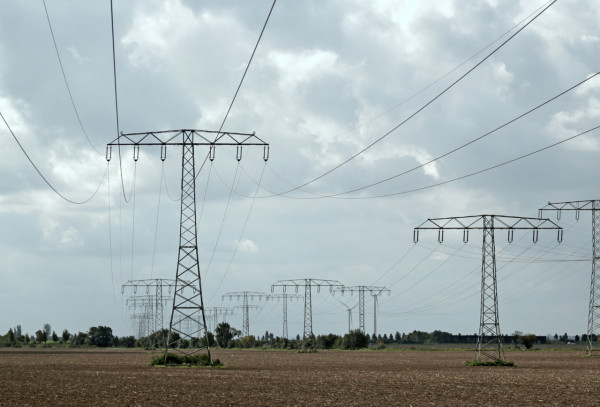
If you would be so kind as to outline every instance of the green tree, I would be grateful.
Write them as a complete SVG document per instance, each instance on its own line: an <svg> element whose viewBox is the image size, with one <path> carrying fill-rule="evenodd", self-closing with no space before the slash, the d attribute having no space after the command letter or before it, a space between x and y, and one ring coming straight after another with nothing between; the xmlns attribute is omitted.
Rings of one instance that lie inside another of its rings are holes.
<svg viewBox="0 0 600 407"><path fill-rule="evenodd" d="M10 328L7 334L9 343L12 344L15 342L15 336L13 331L12 328Z"/></svg>
<svg viewBox="0 0 600 407"><path fill-rule="evenodd" d="M45 342L46 342L47 339L46 332L41 330L37 330L35 334L36 336L36 340L38 343Z"/></svg>
<svg viewBox="0 0 600 407"><path fill-rule="evenodd" d="M53 342L57 342L58 340L58 336L55 331L52 331L52 335L51 337Z"/></svg>
<svg viewBox="0 0 600 407"><path fill-rule="evenodd" d="M24 338L25 342L25 343L29 343L30 339L29 334L26 333Z"/></svg>
<svg viewBox="0 0 600 407"><path fill-rule="evenodd" d="M536 341L536 336L532 334L524 334L519 337L519 342L528 350L532 348Z"/></svg>
<svg viewBox="0 0 600 407"><path fill-rule="evenodd" d="M108 347L111 345L113 337L112 330L110 327L104 326L100 326L96 327L91 327L88 333L90 340L90 344L100 347Z"/></svg>
<svg viewBox="0 0 600 407"><path fill-rule="evenodd" d="M230 342L237 336L241 333L236 329L232 327L226 322L222 322L215 328L215 337L217 342L219 346L223 347L227 347Z"/></svg>
<svg viewBox="0 0 600 407"><path fill-rule="evenodd" d="M344 349L359 349L368 347L370 339L369 335L364 333L359 329L349 331L351 332L347 334L345 334L342 341L342 345Z"/></svg>
<svg viewBox="0 0 600 407"><path fill-rule="evenodd" d="M71 335L67 329L64 329L62 333L62 341L65 342L69 341Z"/></svg>
<svg viewBox="0 0 600 407"><path fill-rule="evenodd" d="M50 324L49 323L45 323L43 326L43 330L45 334L45 341L49 340L51 339L52 329Z"/></svg>
<svg viewBox="0 0 600 407"><path fill-rule="evenodd" d="M575 335L575 342L579 342L580 338L579 335Z"/></svg>

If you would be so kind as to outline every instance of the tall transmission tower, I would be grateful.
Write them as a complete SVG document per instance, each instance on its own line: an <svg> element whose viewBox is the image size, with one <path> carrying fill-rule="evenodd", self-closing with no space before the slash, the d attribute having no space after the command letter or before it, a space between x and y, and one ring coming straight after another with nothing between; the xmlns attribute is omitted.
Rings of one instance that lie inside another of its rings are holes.
<svg viewBox="0 0 600 407"><path fill-rule="evenodd" d="M146 295L144 296L133 296L127 299L126 304L131 314L131 319L134 331L137 331L137 335L138 339L147 337L152 333L153 321L155 321L154 306L154 298L150 295Z"/></svg>
<svg viewBox="0 0 600 407"><path fill-rule="evenodd" d="M110 162L112 146L133 146L133 160L139 159L139 146L161 146L161 161L166 159L167 146L180 146L182 150L182 158L180 216L180 236L173 303L165 352L165 363L167 359L167 353L170 346L175 346L180 353L194 354L202 349L187 349L179 347L180 340L171 342L174 333L189 341L202 336L206 338L206 351L212 364L206 325L206 318L203 301L197 241L196 204L196 185L195 146L208 146L208 158L214 161L216 146L236 146L236 158L239 162L242 157L242 147L247 146L263 146L263 160L268 160L269 145L260 139L254 134L185 129L150 132L121 134L113 141L107 145L106 159Z"/></svg>
<svg viewBox="0 0 600 407"><path fill-rule="evenodd" d="M303 344L306 345L307 339L313 337L312 322L312 287L316 287L319 293L321 287L328 287L331 294L334 288L340 288L344 285L335 280L311 279L295 279L293 280L280 280L271 286L271 291L274 292L275 288L281 288L282 292L285 293L287 288L290 287L294 288L296 293L297 293L300 287L304 287L305 291L304 300L304 321Z"/></svg>
<svg viewBox="0 0 600 407"><path fill-rule="evenodd" d="M122 295L127 287L133 290L134 295L137 294L138 289L144 289L146 294L149 295L154 291L153 299L154 301L153 308L153 314L154 316L151 327L152 332L156 332L162 330L164 327L164 306L166 305L166 301L170 296L175 285L175 280L171 279L155 279L130 280L123 284L121 288ZM166 288L167 293L164 292Z"/></svg>
<svg viewBox="0 0 600 407"><path fill-rule="evenodd" d="M279 294L271 294L267 296L267 301L274 299L283 300L283 329L282 338L288 339L288 328L287 307L287 303L288 299L296 300L303 298L301 295L285 293L286 292Z"/></svg>
<svg viewBox="0 0 600 407"><path fill-rule="evenodd" d="M264 296L265 300L268 298L268 294L259 292L243 291L239 292L234 292L223 294L222 299L227 297L231 300L234 296L238 301L242 298L242 306L238 306L243 309L243 328L242 333L243 337L250 336L249 319L249 309L260 309L261 307L253 304L249 304L249 297L252 302L256 296L260 302Z"/></svg>
<svg viewBox="0 0 600 407"><path fill-rule="evenodd" d="M359 301L359 329L364 333L366 332L365 325L365 292L374 296L374 331L376 335L376 307L377 295L386 292L390 295L390 290L384 287L366 286L348 286L350 287L343 286L345 287L336 288L333 293L337 292L341 292L343 296L347 291L352 295L356 292L358 293Z"/></svg>
<svg viewBox="0 0 600 407"><path fill-rule="evenodd" d="M592 265L587 329L586 356L600 356L600 350L592 348L594 340L600 333L600 278L597 278L596 271L600 269L600 200L585 200L581 201L559 202L549 203L538 211L541 217L544 211L556 211L557 219L560 220L562 211L574 211L576 219L579 221L580 211L590 211L592 216Z"/></svg>
<svg viewBox="0 0 600 407"><path fill-rule="evenodd" d="M206 310L207 317L213 319L213 330L216 330L217 326L218 326L219 322L226 322L227 316L231 316L235 315L234 310L230 307L208 307Z"/></svg>
<svg viewBox="0 0 600 407"><path fill-rule="evenodd" d="M413 230L413 241L418 242L419 230L438 230L438 243L443 243L444 230L463 230L463 243L468 243L470 230L483 230L481 299L480 326L477 348L476 360L480 361L484 359L505 361L504 351L502 345L502 338L499 324L495 248L495 230L508 230L508 241L512 243L515 230L533 230L533 243L538 241L540 230L557 230L559 243L562 239L562 228L548 219L532 218L496 215L477 215L473 216L428 219Z"/></svg>

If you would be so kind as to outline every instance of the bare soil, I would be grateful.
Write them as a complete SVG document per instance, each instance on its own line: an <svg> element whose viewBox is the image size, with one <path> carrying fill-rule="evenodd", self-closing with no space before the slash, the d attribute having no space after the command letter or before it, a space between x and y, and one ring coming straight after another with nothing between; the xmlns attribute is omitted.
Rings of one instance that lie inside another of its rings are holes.
<svg viewBox="0 0 600 407"><path fill-rule="evenodd" d="M97 406L195 406L200 405L223 406L426 406L506 406L549 405L563 406L600 405L600 358L586 358L581 351L506 351L507 360L515 361L516 367L467 367L463 362L474 358L474 351L455 350L379 351L321 351L317 353L299 353L292 351L214 350L212 355L226 364L225 368L150 367L149 363L153 353L140 350L18 349L0 349L0 406Z"/></svg>

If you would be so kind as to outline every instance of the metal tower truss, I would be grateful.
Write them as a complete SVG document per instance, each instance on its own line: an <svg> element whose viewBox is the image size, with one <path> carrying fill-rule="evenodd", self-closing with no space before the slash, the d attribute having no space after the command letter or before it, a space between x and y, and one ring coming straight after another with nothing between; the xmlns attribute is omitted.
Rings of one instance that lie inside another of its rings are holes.
<svg viewBox="0 0 600 407"><path fill-rule="evenodd" d="M311 279L296 279L294 280L280 280L271 286L271 291L274 292L275 288L281 288L282 292L286 293L287 288L291 287L295 289L295 293L298 293L299 287L304 287L304 322L303 343L306 344L306 340L314 336L312 328L312 287L316 287L319 293L321 287L328 287L331 294L334 289L343 287L343 284L335 280Z"/></svg>
<svg viewBox="0 0 600 407"><path fill-rule="evenodd" d="M197 242L196 205L196 188L195 147L200 146L208 147L208 159L214 160L216 146L236 146L236 158L239 162L242 157L242 147L247 146L263 146L263 160L268 160L269 145L253 134L186 129L163 131L121 134L115 140L107 144L106 159L110 162L113 146L133 146L133 160L139 159L139 146L160 146L160 159L165 161L167 146L181 146L182 150L180 240L172 309L165 351L165 362L169 347L175 347L180 353L193 354L203 349L184 348L179 346L181 338L188 341L205 335L206 351L212 363L208 344L206 318L203 302ZM173 334L177 334L180 338L176 341Z"/></svg>
<svg viewBox="0 0 600 407"><path fill-rule="evenodd" d="M283 300L283 331L282 338L288 339L288 330L287 307L287 299L297 300L303 298L301 295L295 294L284 293L278 294L271 294L267 296L267 301L272 300Z"/></svg>
<svg viewBox="0 0 600 407"><path fill-rule="evenodd" d="M154 307L155 302L153 296L149 295L144 296L134 296L127 299L126 304L129 310L134 331L136 331L138 339L146 337L152 334L153 321L155 320Z"/></svg>
<svg viewBox="0 0 600 407"><path fill-rule="evenodd" d="M226 322L227 316L231 316L235 315L233 308L229 307L207 307L206 312L207 318L212 318L213 327L213 331L215 330L220 322Z"/></svg>
<svg viewBox="0 0 600 407"><path fill-rule="evenodd" d="M560 220L562 211L574 211L576 219L579 220L581 210L591 212L592 218L592 265L588 317L586 345L586 356L600 356L600 350L593 347L595 340L600 334L600 278L597 278L596 271L600 269L600 200L585 200L581 201L574 201L549 203L539 210L540 217L544 211L556 211L557 219Z"/></svg>
<svg viewBox="0 0 600 407"><path fill-rule="evenodd" d="M532 230L534 244L538 241L540 230L557 230L557 240L562 242L562 228L548 219L493 215L479 215L473 216L428 219L413 230L413 240L418 243L419 231L424 230L438 230L438 243L443 243L444 230L463 230L463 242L468 243L470 230L483 230L482 257L481 308L480 317L480 327L478 339L476 359L480 361L485 360L496 360L505 361L504 351L502 346L501 333L499 324L495 248L495 230L508 230L508 241L512 243L515 230Z"/></svg>
<svg viewBox="0 0 600 407"><path fill-rule="evenodd" d="M263 298L267 299L269 294L258 292L242 291L240 292L234 292L223 294L222 299L227 297L231 300L234 296L238 301L242 299L242 306L237 306L234 308L241 308L243 311L243 328L242 333L243 337L250 336L249 321L249 309L259 309L263 307L257 305L249 304L249 297L252 302L256 296L260 302Z"/></svg>
<svg viewBox="0 0 600 407"><path fill-rule="evenodd" d="M340 292L344 295L347 291L352 295L356 292L358 293L359 301L358 303L359 307L359 328L361 332L366 333L365 324L365 292L374 296L374 331L376 335L376 312L377 296L382 293L387 292L390 296L390 290L384 287L366 286L342 286L344 287L337 288L333 290L333 293Z"/></svg>
<svg viewBox="0 0 600 407"><path fill-rule="evenodd" d="M146 294L150 295L151 291L154 291L153 300L153 312L154 318L151 325L152 332L156 332L162 330L164 327L164 308L167 303L167 299L171 298L172 290L175 286L175 280L171 279L145 279L141 280L131 280L121 286L122 295L124 293L126 288L132 288L134 295L138 293L138 289L144 289ZM165 294L165 288L167 291Z"/></svg>

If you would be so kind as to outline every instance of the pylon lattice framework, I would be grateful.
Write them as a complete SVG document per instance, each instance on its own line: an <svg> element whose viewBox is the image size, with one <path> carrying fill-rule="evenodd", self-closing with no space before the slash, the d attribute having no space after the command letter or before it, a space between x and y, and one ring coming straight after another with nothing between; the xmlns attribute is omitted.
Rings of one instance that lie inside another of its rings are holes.
<svg viewBox="0 0 600 407"><path fill-rule="evenodd" d="M283 293L285 293L287 288L290 287L294 288L296 293L297 293L300 287L304 287L305 292L304 299L304 320L303 343L306 344L306 339L313 337L312 322L312 287L316 287L319 293L321 287L328 287L331 294L334 288L340 288L344 285L335 280L311 279L295 279L293 280L280 280L271 286L271 291L274 292L275 288L281 288Z"/></svg>
<svg viewBox="0 0 600 407"><path fill-rule="evenodd" d="M366 333L365 324L365 293L368 293L374 296L374 331L375 335L377 334L376 321L376 312L377 296L385 292L387 292L390 296L390 290L385 287L365 286L345 286L340 288L336 288L332 293L341 292L343 296L346 292L350 292L351 296L356 292L358 292L359 302L359 328L361 332Z"/></svg>
<svg viewBox="0 0 600 407"><path fill-rule="evenodd" d="M556 211L557 219L560 220L562 211L575 211L576 220L579 220L580 211L590 211L592 216L592 265L589 304L586 345L586 356L600 356L600 350L593 348L594 339L600 334L600 279L597 278L596 272L600 267L600 200L585 200L581 201L556 202L548 204L539 210L540 217L544 211Z"/></svg>
<svg viewBox="0 0 600 407"><path fill-rule="evenodd" d="M285 293L280 294L271 294L267 296L267 301L277 299L283 299L283 321L282 338L288 339L288 320L287 316L288 312L287 303L288 299L299 299L303 298L301 295Z"/></svg>
<svg viewBox="0 0 600 407"><path fill-rule="evenodd" d="M215 159L215 150L217 146L236 146L236 160L241 161L243 146L264 146L263 159L268 161L269 145L253 134L186 129L151 132L121 134L112 142L107 145L106 158L110 162L113 146L133 145L133 157L137 162L140 146L161 146L161 160L165 161L167 146L182 146L181 202L180 211L180 240L174 292L168 336L165 349L165 362L169 347L175 346L180 353L193 354L204 348L195 349L179 347L180 339L171 341L175 333L182 339L190 341L194 338L206 337L205 348L212 363L212 359L208 345L206 318L203 302L197 243L196 204L195 183L196 179L195 158L195 146L209 146L208 157L211 161Z"/></svg>
<svg viewBox="0 0 600 407"><path fill-rule="evenodd" d="M168 297L164 292L165 287L168 291L167 293L170 297L172 290L175 286L175 280L171 279L144 279L140 280L130 280L123 284L121 288L122 295L127 287L133 290L134 295L137 294L138 289L143 288L146 294L150 295L151 289L154 289L154 295L152 296L154 301L153 312L154 317L152 323L152 331L156 332L164 328L164 311L165 301Z"/></svg>
<svg viewBox="0 0 600 407"><path fill-rule="evenodd" d="M238 301L241 297L242 301L242 306L237 306L243 310L243 326L242 333L243 337L250 336L249 311L251 309L258 309L262 308L259 305L249 304L248 298L253 301L256 296L260 302L263 297L268 299L268 294L259 292L243 291L238 292L225 293L222 297L222 301L226 296L231 300L234 296Z"/></svg>
<svg viewBox="0 0 600 407"><path fill-rule="evenodd" d="M234 310L229 307L210 307L206 309L207 318L212 318L213 330L215 330L220 322L226 322L227 316L231 316L235 315Z"/></svg>
<svg viewBox="0 0 600 407"><path fill-rule="evenodd" d="M413 240L418 243L419 230L438 230L438 242L442 244L445 230L463 230L463 242L467 244L470 230L483 230L481 299L480 312L480 325L477 348L476 360L498 360L505 361L504 351L502 345L502 339L499 322L495 248L495 230L508 230L508 241L512 243L515 230L533 230L533 243L538 242L539 230L558 230L557 236L559 243L562 239L562 228L548 219L532 218L497 215L478 215L474 216L439 218L429 219L414 229Z"/></svg>

